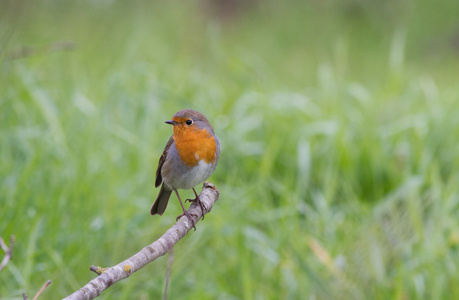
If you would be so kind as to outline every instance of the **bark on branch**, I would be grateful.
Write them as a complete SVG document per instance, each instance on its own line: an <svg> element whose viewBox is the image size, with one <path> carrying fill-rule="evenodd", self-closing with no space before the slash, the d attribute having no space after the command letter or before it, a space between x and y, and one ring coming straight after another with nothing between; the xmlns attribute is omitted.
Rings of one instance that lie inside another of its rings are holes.
<svg viewBox="0 0 459 300"><path fill-rule="evenodd" d="M165 233L157 240L126 260L112 267L108 268L99 276L88 283L83 287L64 299L69 300L93 299L98 296L106 289L117 282L130 276L130 275L166 253L182 238L189 232L192 227L191 223L186 216L183 216ZM219 199L219 192L214 185L209 182L204 182L200 196L199 194L200 199L207 209L206 213L210 212L214 204ZM192 203L188 211L193 217L196 223L199 221L203 214L200 208L196 203Z"/></svg>

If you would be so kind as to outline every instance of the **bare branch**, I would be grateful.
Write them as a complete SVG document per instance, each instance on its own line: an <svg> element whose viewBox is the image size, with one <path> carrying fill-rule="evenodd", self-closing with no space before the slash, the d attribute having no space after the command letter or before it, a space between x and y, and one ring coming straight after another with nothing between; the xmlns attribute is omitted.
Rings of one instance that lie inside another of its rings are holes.
<svg viewBox="0 0 459 300"><path fill-rule="evenodd" d="M52 281L50 280L48 280L39 291L34 297L33 300L37 300L38 298L45 289L50 285Z"/></svg>
<svg viewBox="0 0 459 300"><path fill-rule="evenodd" d="M32 300L37 300L38 298L42 293L52 282L51 280L48 280L37 293ZM22 293L23 299L24 300L28 300L28 296L24 293Z"/></svg>
<svg viewBox="0 0 459 300"><path fill-rule="evenodd" d="M12 235L10 237L10 243L9 248L6 244L2 238L0 236L0 247L4 250L5 254L5 255L1 263L0 264L0 272L12 258L12 250L14 246L15 237L16 236Z"/></svg>
<svg viewBox="0 0 459 300"><path fill-rule="evenodd" d="M100 295L106 289L117 282L128 277L132 274L172 249L175 244L189 232L192 227L191 223L186 216L183 216L165 233L157 240L126 260L112 267L108 268L99 276L91 281L82 288L65 298L63 300L69 300L92 299ZM209 182L204 182L202 191L199 197L207 209L204 214L209 212L219 197L219 192L214 185ZM193 217L196 223L199 221L203 214L200 207L197 203L192 203L188 211Z"/></svg>

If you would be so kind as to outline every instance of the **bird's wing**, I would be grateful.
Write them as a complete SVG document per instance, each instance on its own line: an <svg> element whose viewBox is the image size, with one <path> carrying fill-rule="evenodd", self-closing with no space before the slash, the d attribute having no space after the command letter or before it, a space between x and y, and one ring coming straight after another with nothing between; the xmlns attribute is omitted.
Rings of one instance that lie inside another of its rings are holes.
<svg viewBox="0 0 459 300"><path fill-rule="evenodd" d="M159 160L157 169L156 174L155 187L159 187L160 186L162 182L162 178L161 171L163 165L166 160L168 151L170 147L174 141L173 137L171 136L165 147L165 148Z"/></svg>

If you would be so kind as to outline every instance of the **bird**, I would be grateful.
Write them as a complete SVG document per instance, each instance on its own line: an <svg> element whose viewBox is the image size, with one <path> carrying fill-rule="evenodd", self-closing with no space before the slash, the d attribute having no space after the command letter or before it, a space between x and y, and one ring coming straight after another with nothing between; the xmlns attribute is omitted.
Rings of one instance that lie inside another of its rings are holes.
<svg viewBox="0 0 459 300"><path fill-rule="evenodd" d="M190 109L183 109L174 114L171 120L164 122L173 126L173 134L168 141L161 156L160 156L156 172L155 187L161 187L157 197L150 210L151 215L162 215L166 209L172 192L176 194L183 210L183 214L179 215L176 220L180 219L182 216L186 216L190 221L196 231L195 221L186 210L178 193L178 189L192 189L195 195L196 199L187 199L187 201L196 202L200 207L204 215L205 208L194 188L197 185L203 182L209 178L215 170L219 160L220 154L220 142L207 118L200 112Z"/></svg>

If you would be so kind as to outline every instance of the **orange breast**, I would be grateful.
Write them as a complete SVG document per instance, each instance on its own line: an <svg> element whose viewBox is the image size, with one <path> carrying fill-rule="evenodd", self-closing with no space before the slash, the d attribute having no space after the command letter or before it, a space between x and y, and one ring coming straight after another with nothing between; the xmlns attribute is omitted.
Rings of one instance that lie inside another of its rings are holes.
<svg viewBox="0 0 459 300"><path fill-rule="evenodd" d="M198 164L200 160L204 160L207 163L215 163L216 159L216 144L215 139L206 129L188 128L184 128L180 126L174 126L174 134L173 136L176 148L181 158L187 166L194 166Z"/></svg>

